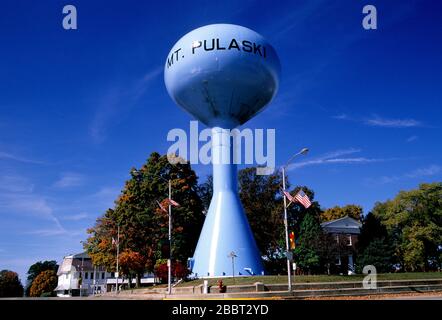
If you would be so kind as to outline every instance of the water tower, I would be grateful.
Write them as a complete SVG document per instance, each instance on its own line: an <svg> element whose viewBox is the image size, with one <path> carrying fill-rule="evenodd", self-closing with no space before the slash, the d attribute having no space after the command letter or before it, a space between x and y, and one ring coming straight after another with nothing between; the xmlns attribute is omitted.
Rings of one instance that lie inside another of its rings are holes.
<svg viewBox="0 0 442 320"><path fill-rule="evenodd" d="M231 141L230 130L243 124L265 108L275 95L279 84L280 63L274 48L259 34L245 27L229 24L213 24L196 29L186 34L174 45L169 54L165 66L165 83L169 94L176 103L197 119L212 129L213 196L193 258L192 273L198 277L231 276L234 270L235 275L263 274L264 270L258 249L238 195L237 168L232 159L233 147ZM234 252L235 259L230 258Z"/></svg>

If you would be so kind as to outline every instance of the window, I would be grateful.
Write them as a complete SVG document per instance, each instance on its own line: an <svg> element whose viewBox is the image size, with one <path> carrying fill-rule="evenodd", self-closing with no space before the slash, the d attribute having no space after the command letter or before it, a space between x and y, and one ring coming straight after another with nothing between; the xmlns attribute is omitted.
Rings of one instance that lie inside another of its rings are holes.
<svg viewBox="0 0 442 320"><path fill-rule="evenodd" d="M94 278L94 274L95 273L91 272L91 276L90 279L93 279Z"/></svg>
<svg viewBox="0 0 442 320"><path fill-rule="evenodd" d="M111 278L114 278L115 276L115 272L111 272Z"/></svg>
<svg viewBox="0 0 442 320"><path fill-rule="evenodd" d="M84 278L87 279L88 279L88 272L85 272L84 274Z"/></svg>
<svg viewBox="0 0 442 320"><path fill-rule="evenodd" d="M105 279L105 272L102 272L102 278L100 279Z"/></svg>
<svg viewBox="0 0 442 320"><path fill-rule="evenodd" d="M340 256L336 256L335 261L335 265L339 265L337 266L341 265L341 261Z"/></svg>
<svg viewBox="0 0 442 320"><path fill-rule="evenodd" d="M350 234L348 235L347 236L347 246L352 246L352 238Z"/></svg>

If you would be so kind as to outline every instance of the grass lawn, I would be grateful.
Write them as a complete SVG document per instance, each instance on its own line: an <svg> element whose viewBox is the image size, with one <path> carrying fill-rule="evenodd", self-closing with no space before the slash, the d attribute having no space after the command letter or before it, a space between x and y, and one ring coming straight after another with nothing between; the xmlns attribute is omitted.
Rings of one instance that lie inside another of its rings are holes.
<svg viewBox="0 0 442 320"><path fill-rule="evenodd" d="M283 284L287 283L287 276L270 276L255 276L228 278L228 277L208 279L209 285L216 286L219 279L221 279L225 285L233 285L252 284L256 282L262 282L265 284ZM346 275L296 275L294 281L296 283L330 282L351 281L362 281L365 275L354 275L350 276ZM417 272L413 273L396 273L378 274L378 280L406 280L411 279L415 280L424 279L442 279L442 272ZM203 283L203 279L197 279L199 280L188 281L180 283L177 287L196 286Z"/></svg>

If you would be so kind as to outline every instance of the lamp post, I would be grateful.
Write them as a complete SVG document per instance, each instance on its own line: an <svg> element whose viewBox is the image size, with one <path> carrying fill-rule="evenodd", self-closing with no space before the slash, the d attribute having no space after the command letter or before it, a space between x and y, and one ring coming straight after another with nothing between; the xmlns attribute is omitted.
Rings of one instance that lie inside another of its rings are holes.
<svg viewBox="0 0 442 320"><path fill-rule="evenodd" d="M169 250L168 269L168 293L170 296L171 292L171 277L172 277L171 273L172 253L172 219L171 192L171 181L169 178L168 182L169 200L168 210L169 214L168 218L169 218L168 238L169 242Z"/></svg>
<svg viewBox="0 0 442 320"><path fill-rule="evenodd" d="M116 241L117 247L116 265L116 294L119 294L119 287L118 289L119 282L119 243L120 231L120 227L118 223L117 228L117 243Z"/></svg>
<svg viewBox="0 0 442 320"><path fill-rule="evenodd" d="M235 283L235 278L234 280L235 275L234 270L234 260L237 256L233 250L228 256L228 257L232 259L232 273L233 283Z"/></svg>
<svg viewBox="0 0 442 320"><path fill-rule="evenodd" d="M284 221L285 229L286 251L287 263L288 285L288 291L290 292L292 291L291 272L291 259L289 256L289 243L288 228L287 205L287 198L285 194L284 195ZM282 168L283 188L284 192L286 189L286 180L285 171L288 166L295 157L299 155L305 155L310 150L307 148L303 148L302 150L292 156L286 163Z"/></svg>
<svg viewBox="0 0 442 320"><path fill-rule="evenodd" d="M168 183L168 213L169 225L168 230L169 252L169 258L167 263L168 269L168 294L171 294L171 280L172 276L171 272L172 250L172 206L171 202L172 198L171 195L172 191L171 184L171 179L166 179L161 176L157 175L154 175L157 177ZM132 174L137 177L138 175L139 177L139 173L135 168L133 171L132 169Z"/></svg>

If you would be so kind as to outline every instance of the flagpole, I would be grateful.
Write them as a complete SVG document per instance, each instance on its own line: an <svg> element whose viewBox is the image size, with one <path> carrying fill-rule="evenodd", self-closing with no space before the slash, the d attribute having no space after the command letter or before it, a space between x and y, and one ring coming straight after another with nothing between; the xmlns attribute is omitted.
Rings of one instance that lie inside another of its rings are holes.
<svg viewBox="0 0 442 320"><path fill-rule="evenodd" d="M300 155L304 155L308 153L309 149L307 148L303 148L297 153L292 156L286 163L282 168L283 187L284 193L284 223L285 227L286 249L287 264L288 284L288 291L291 292L292 290L291 272L291 268L289 256L289 248L288 227L287 204L287 197L285 193L286 189L286 182L285 169L290 163L294 158Z"/></svg>
<svg viewBox="0 0 442 320"><path fill-rule="evenodd" d="M172 253L172 210L171 205L172 207L171 199L172 201L171 194L171 179L168 180L169 198L169 225L168 239L169 241L169 250L168 271L168 293L170 296L171 292L171 273Z"/></svg>
<svg viewBox="0 0 442 320"><path fill-rule="evenodd" d="M284 194L284 219L285 231L286 249L287 265L288 285L288 291L290 292L292 291L291 272L289 254L289 246L288 231L288 227L287 206L287 199L285 193ZM282 167L283 185L283 189L285 192L286 188L285 167Z"/></svg>
<svg viewBox="0 0 442 320"><path fill-rule="evenodd" d="M118 288L119 270L119 238L120 228L118 224L117 231L117 248L116 265L116 271L117 275L116 280L116 289L117 295L119 292Z"/></svg>

